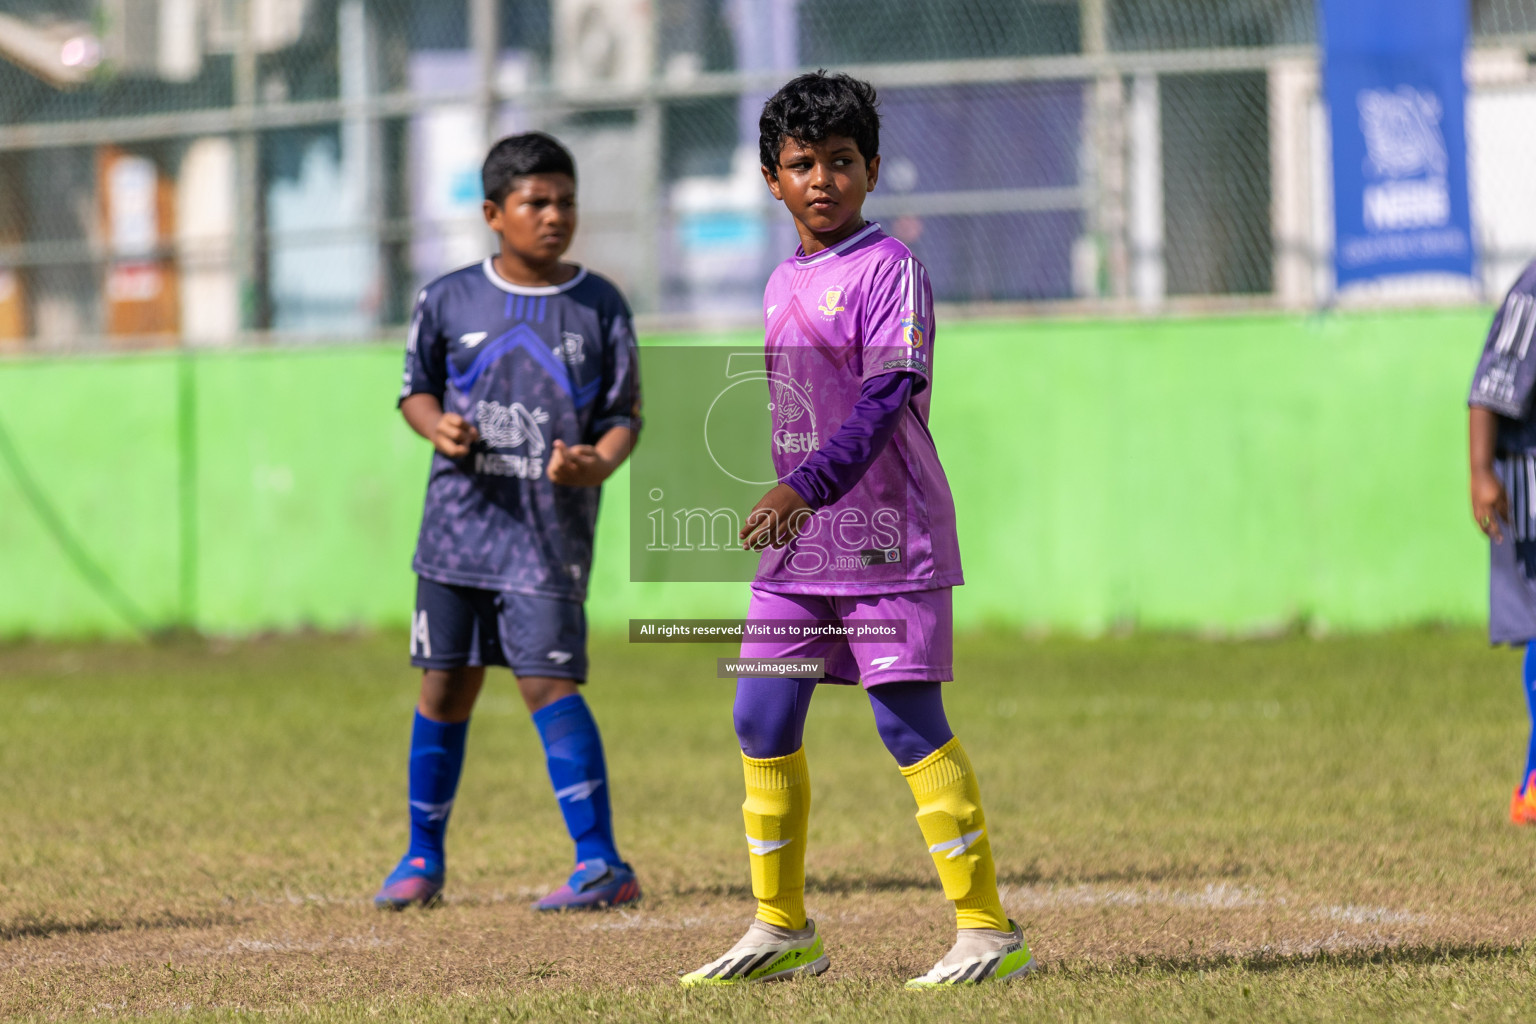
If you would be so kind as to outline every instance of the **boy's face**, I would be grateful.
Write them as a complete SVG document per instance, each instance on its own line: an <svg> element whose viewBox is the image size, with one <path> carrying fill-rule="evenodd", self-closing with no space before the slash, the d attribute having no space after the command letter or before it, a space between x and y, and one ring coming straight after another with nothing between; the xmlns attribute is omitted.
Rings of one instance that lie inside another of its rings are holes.
<svg viewBox="0 0 1536 1024"><path fill-rule="evenodd" d="M577 221L574 179L564 174L549 173L527 175L518 178L500 206L487 199L482 206L489 227L501 237L503 250L509 250L531 267L546 267L557 263L571 244Z"/></svg>
<svg viewBox="0 0 1536 1024"><path fill-rule="evenodd" d="M777 174L763 167L764 177L773 196L784 203L796 221L815 236L835 236L841 231L860 223L862 204L877 182L880 160L878 154L866 162L852 138L834 135L817 142L803 142L788 138L781 148Z"/></svg>

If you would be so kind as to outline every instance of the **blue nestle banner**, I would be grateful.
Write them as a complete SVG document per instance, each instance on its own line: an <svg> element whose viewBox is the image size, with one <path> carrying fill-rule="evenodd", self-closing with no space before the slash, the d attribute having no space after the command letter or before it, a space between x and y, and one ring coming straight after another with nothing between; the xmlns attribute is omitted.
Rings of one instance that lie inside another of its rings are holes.
<svg viewBox="0 0 1536 1024"><path fill-rule="evenodd" d="M1467 0L1320 0L1325 62L1325 90L1330 112L1336 236L1335 261L1338 285L1386 276L1431 272L1473 275L1474 262L1467 183L1463 65L1468 13Z"/></svg>

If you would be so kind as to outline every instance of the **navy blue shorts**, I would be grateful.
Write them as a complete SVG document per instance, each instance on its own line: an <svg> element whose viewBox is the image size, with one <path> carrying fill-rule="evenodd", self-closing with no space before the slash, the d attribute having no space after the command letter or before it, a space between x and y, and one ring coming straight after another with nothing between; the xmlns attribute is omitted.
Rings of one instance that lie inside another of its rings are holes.
<svg viewBox="0 0 1536 1024"><path fill-rule="evenodd" d="M516 676L546 676L584 681L587 673L586 626L583 605L577 601L502 592L440 583L419 577L411 635L411 663L419 668L442 669L506 665Z"/></svg>

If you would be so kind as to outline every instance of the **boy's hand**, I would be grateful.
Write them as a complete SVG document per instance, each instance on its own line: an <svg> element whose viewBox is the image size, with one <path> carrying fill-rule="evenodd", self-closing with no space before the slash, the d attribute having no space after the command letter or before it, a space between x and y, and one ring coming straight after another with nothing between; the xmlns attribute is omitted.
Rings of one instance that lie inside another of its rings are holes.
<svg viewBox="0 0 1536 1024"><path fill-rule="evenodd" d="M745 550L760 550L770 545L781 549L794 538L814 514L802 498L789 486L781 483L769 490L749 513L738 535Z"/></svg>
<svg viewBox="0 0 1536 1024"><path fill-rule="evenodd" d="M479 439L479 430L458 414L449 412L444 414L435 422L430 439L437 451L452 459L458 459L468 454L474 442Z"/></svg>
<svg viewBox="0 0 1536 1024"><path fill-rule="evenodd" d="M554 439L547 469L548 478L554 483L562 486L583 487L600 486L615 468L599 451L596 446L588 444L569 446L559 439Z"/></svg>
<svg viewBox="0 0 1536 1024"><path fill-rule="evenodd" d="M1501 522L1507 523L1509 519L1509 508L1507 494L1502 484L1494 473L1485 469L1473 470L1470 484L1472 508L1476 522L1482 532L1496 542L1503 542Z"/></svg>

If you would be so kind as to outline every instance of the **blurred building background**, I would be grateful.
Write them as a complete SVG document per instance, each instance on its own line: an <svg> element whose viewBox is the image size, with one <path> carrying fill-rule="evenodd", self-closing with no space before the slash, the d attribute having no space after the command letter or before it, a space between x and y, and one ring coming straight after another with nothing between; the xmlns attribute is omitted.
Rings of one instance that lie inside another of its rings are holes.
<svg viewBox="0 0 1536 1024"><path fill-rule="evenodd" d="M574 256L616 279L650 323L752 322L767 272L794 244L789 222L771 207L757 170L756 113L764 98L797 68L849 69L880 87L885 117L883 178L867 209L930 264L939 301L985 308L1134 312L1231 307L1317 308L1332 304L1330 169L1312 0L0 0L0 350L50 351L184 343L193 345L375 339L402 322L421 282L490 251L480 214L479 161L491 139L535 127L563 138L579 160L582 224ZM1536 153L1536 0L1472 0L1468 130L1480 286L1375 290L1363 302L1491 299L1536 251L1536 194L1524 170Z"/></svg>

